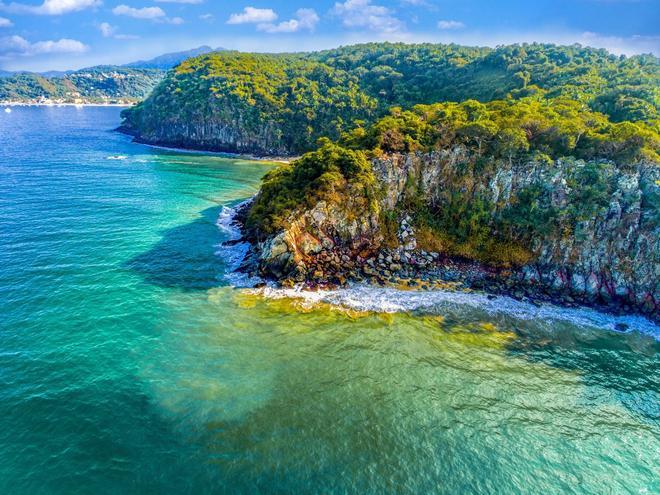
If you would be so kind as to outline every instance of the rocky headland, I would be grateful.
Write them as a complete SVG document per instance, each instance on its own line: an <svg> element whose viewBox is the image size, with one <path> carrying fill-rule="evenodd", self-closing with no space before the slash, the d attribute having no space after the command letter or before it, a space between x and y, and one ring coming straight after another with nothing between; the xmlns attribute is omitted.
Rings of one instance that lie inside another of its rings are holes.
<svg viewBox="0 0 660 495"><path fill-rule="evenodd" d="M459 147L431 153L397 153L370 160L375 180L376 198L368 198L362 188L350 185L341 193L294 212L286 221L287 226L264 237L246 228L245 234L255 243L246 268L287 286L330 287L356 282L426 289L478 290L533 301L552 301L567 305L586 304L617 312L640 312L657 320L660 298L660 243L658 209L660 170L654 163L642 163L622 169L607 161L592 163L579 160L528 161L511 164L501 160L496 167L466 174L467 148ZM431 237L428 227L414 218L420 210L419 200L436 210L456 207L447 203L457 197L486 206L480 219L488 226L487 237L507 240L477 240L495 253L475 253L438 235ZM525 211L534 210L539 214L526 220L537 223L503 237L501 217L514 214L514 207L534 191L533 204L525 205ZM595 181L606 199L593 205L585 203L585 194L598 193L576 183L576 175L596 172L603 181ZM249 224L250 208L248 204L240 217Z"/></svg>
<svg viewBox="0 0 660 495"><path fill-rule="evenodd" d="M374 43L318 52L287 54L214 53L191 58L173 69L144 102L124 111L122 130L141 142L163 146L264 156L303 156L268 173L254 201L241 212L244 236L254 246L245 267L286 285L333 286L356 281L419 288L438 287L509 294L516 298L601 306L611 311L638 312L658 319L660 266L660 139L655 91L660 80L656 56L617 57L588 47L527 44L485 49L447 45Z"/></svg>

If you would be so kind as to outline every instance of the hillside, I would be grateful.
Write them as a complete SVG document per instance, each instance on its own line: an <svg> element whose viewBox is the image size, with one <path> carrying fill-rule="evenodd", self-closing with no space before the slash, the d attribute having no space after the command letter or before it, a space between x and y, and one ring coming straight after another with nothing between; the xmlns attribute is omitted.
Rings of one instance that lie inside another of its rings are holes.
<svg viewBox="0 0 660 495"><path fill-rule="evenodd" d="M580 108L580 104L567 98L543 99L529 97L518 100L497 100L484 104L474 101L416 106L413 111L393 110L390 115L344 135L338 144L325 140L318 149L267 174L258 194L243 216L245 235L253 242L255 263L260 273L288 285L296 282L322 286L362 280L380 284L432 286L450 281L453 287L485 289L524 298L572 303L579 301L658 316L660 295L660 134L646 123L613 122L601 114Z"/></svg>
<svg viewBox="0 0 660 495"><path fill-rule="evenodd" d="M178 65L187 59L215 51L222 51L222 48L218 48L214 49L209 46L204 45L193 49L177 52L167 53L148 60L142 60L121 65L121 67L168 70Z"/></svg>
<svg viewBox="0 0 660 495"><path fill-rule="evenodd" d="M17 73L0 72L0 102L4 101L34 103L49 101L70 103L74 102L97 103L120 102L136 102L147 97L156 85L164 78L167 71L189 58L213 51L209 46L202 46L191 50L164 54L153 59L134 62L120 66L97 66L74 71L38 73L21 72Z"/></svg>
<svg viewBox="0 0 660 495"><path fill-rule="evenodd" d="M130 102L137 101L147 96L151 91L165 76L165 72L157 69L131 69L110 66L85 69L68 74L62 77L46 77L38 74L24 73L0 79L0 101L4 101L32 103L43 102L48 100L56 102L95 102L99 103L119 101Z"/></svg>
<svg viewBox="0 0 660 495"><path fill-rule="evenodd" d="M143 103L125 113L124 129L143 141L202 149L270 154L296 154L313 149L319 136L334 139L361 122L372 122L394 106L409 108L417 104L473 99L484 102L496 99L533 97L543 99L565 96L593 110L606 114L612 121L657 122L660 108L660 68L657 58L649 55L629 57L615 56L604 50L585 47L534 44L504 46L496 49L468 47L455 45L372 43L313 53L283 54L253 54L230 52L206 54L186 61L166 78Z"/></svg>

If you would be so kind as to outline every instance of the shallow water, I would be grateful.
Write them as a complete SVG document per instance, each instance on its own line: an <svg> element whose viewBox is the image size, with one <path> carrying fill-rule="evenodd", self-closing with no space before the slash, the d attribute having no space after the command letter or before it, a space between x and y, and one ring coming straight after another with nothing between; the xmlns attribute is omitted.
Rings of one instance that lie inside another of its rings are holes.
<svg viewBox="0 0 660 495"><path fill-rule="evenodd" d="M643 319L626 319L632 330L624 335L613 331L615 319L590 312L531 307L501 298L491 301L472 295L398 293L357 288L339 293L304 294L233 289L234 276L227 276L241 248L226 250L219 245L234 235L227 221L227 209L254 193L269 164L160 150L137 145L110 130L119 123L118 108L17 108L0 119L0 493L540 493L660 493L660 380L658 328Z"/></svg>

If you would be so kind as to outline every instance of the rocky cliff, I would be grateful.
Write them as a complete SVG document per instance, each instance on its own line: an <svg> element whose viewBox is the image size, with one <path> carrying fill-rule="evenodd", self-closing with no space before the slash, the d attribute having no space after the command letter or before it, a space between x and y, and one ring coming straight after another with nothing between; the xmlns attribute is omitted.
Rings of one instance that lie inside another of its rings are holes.
<svg viewBox="0 0 660 495"><path fill-rule="evenodd" d="M120 130L134 136L138 142L188 149L193 149L271 156L288 156L290 152L279 128L273 120L261 119L255 110L238 102L230 101L216 102L212 95L207 104L193 109L182 106L165 110L153 108L158 104L148 99L140 106L126 111L123 115L125 119Z"/></svg>
<svg viewBox="0 0 660 495"><path fill-rule="evenodd" d="M297 55L271 54L253 54L233 52L216 52L187 60L168 73L167 77L144 102L122 114L124 120L121 130L133 135L142 142L187 148L275 156L295 155L313 148L318 138L326 135L336 139L349 122L371 117L377 105L376 101L358 88L358 77Z"/></svg>
<svg viewBox="0 0 660 495"><path fill-rule="evenodd" d="M481 166L465 167L470 158L466 149L459 146L449 150L427 153L392 154L371 160L376 192L372 197L350 186L335 198L326 198L291 216L289 226L259 242L254 254L262 273L287 283L306 282L314 284L341 283L351 280L430 286L448 282L524 297L599 304L658 317L660 280L660 170L656 164L644 163L621 167L607 161L543 160L514 163L504 160Z"/></svg>

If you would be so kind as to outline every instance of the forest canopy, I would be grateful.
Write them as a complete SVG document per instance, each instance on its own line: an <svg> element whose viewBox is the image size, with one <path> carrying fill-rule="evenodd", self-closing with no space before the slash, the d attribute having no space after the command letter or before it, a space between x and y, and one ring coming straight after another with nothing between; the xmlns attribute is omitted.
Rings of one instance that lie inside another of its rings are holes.
<svg viewBox="0 0 660 495"><path fill-rule="evenodd" d="M233 52L217 52L190 59L179 65L145 102L125 113L126 122L139 132L192 120L213 119L234 123L240 121L243 132L264 135L264 122L268 123L269 140L293 154L313 150L320 136L335 139L362 123L370 123L387 114L392 106L410 110L416 105L473 100L483 103L495 100L541 101L546 100L573 101L578 109L605 114L611 123L632 122L657 131L660 114L660 67L658 58L651 55L616 56L604 50L572 45L527 44L488 48L435 44L369 43L313 53L281 54L256 54Z"/></svg>

